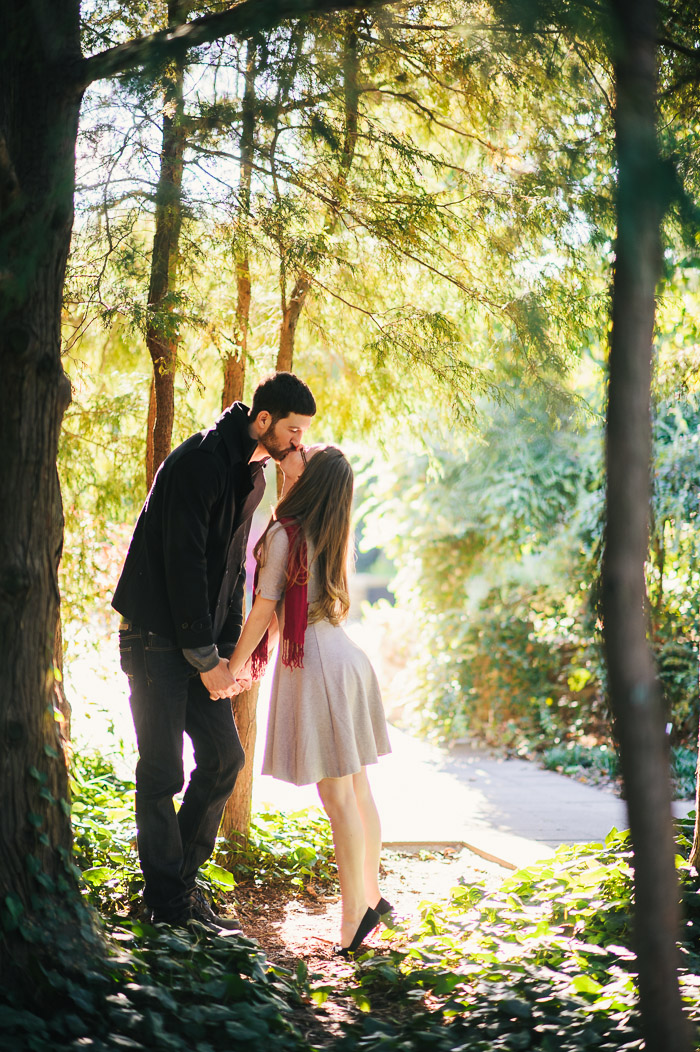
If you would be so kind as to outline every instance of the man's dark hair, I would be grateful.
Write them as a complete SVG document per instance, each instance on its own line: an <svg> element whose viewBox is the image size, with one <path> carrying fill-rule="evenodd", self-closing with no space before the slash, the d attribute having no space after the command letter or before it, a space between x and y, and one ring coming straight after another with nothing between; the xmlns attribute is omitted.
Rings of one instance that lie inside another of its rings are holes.
<svg viewBox="0 0 700 1052"><path fill-rule="evenodd" d="M261 382L255 390L249 414L250 419L254 421L260 412L267 411L271 414L273 424L293 413L301 415L313 416L316 411L316 403L308 386L294 374L287 372L277 372Z"/></svg>

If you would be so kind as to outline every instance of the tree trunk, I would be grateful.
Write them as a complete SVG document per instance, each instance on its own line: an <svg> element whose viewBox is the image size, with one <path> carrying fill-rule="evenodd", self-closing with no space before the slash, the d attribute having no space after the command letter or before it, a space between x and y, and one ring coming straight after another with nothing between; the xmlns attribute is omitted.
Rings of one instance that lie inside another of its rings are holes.
<svg viewBox="0 0 700 1052"><path fill-rule="evenodd" d="M237 289L236 334L238 345L235 353L226 355L224 361L224 378L222 400L222 409L243 398L247 355L251 292L249 238L249 226L253 161L255 138L255 85L257 53L256 45L249 40L246 46L246 68L244 97L242 103L242 120L240 150L241 162L239 186L239 215L242 219L243 233L235 247Z"/></svg>
<svg viewBox="0 0 700 1052"><path fill-rule="evenodd" d="M257 51L255 43L248 40L246 47L246 65L245 88L242 110L241 149L241 170L239 188L239 204L244 232L240 244L236 246L237 294L236 329L240 341L237 353L226 358L225 365L222 409L243 397L251 296L248 223L249 218L255 129L255 86ZM232 708L237 728L245 753L245 764L238 777L233 792L226 805L222 819L221 832L235 851L235 844L247 842L250 827L255 746L257 734L257 722L256 715L259 685L255 682L251 689L232 699Z"/></svg>
<svg viewBox="0 0 700 1052"><path fill-rule="evenodd" d="M296 330L298 321L302 311L311 283L311 276L305 270L297 274L292 294L283 309L283 315L280 330L280 335L276 367L277 371L292 371Z"/></svg>
<svg viewBox="0 0 700 1052"><path fill-rule="evenodd" d="M252 793L254 770L254 756L257 733L257 704L259 692L259 683L254 683L251 689L235 697L231 703L237 729L245 754L245 764L238 776L234 790L226 804L222 818L221 835L228 841L230 857L235 855L236 846L245 844L249 835L252 805Z"/></svg>
<svg viewBox="0 0 700 1052"><path fill-rule="evenodd" d="M154 373L151 378L147 416L146 445L146 487L148 492L150 490L155 473L154 466L154 434L156 418L156 395Z"/></svg>
<svg viewBox="0 0 700 1052"><path fill-rule="evenodd" d="M64 685L63 638L60 610L56 620L56 628L54 640L53 666L54 672L54 706L62 744L65 749L69 745L71 733L71 707L65 694ZM62 530L63 522L61 518L57 525L57 529Z"/></svg>
<svg viewBox="0 0 700 1052"><path fill-rule="evenodd" d="M694 867L696 871L700 869L700 763L696 769L695 800L695 817L693 841L689 858L690 865ZM698 755L700 758L700 727L699 725L698 742ZM700 664L699 666L699 682L700 680Z"/></svg>
<svg viewBox="0 0 700 1052"><path fill-rule="evenodd" d="M618 167L616 260L613 285L607 433L607 526L603 568L604 645L634 852L635 888L635 942L638 958L640 1003L646 1052L685 1052L691 1048L683 1015L677 979L679 915L679 896L675 868L668 751L661 690L648 643L644 567L648 555L651 445L650 392L655 293L660 267L661 186L656 140L655 78L655 0L614 0L616 101L615 120Z"/></svg>
<svg viewBox="0 0 700 1052"><path fill-rule="evenodd" d="M67 79L79 55L78 0L18 0L0 8L0 364L3 380L0 391L0 723L2 727L0 774L0 914L3 930L0 980L26 1004L28 997L41 1001L43 990L37 960L61 961L67 969L85 962L95 948L70 863L71 829L67 806L67 773L54 706L53 656L59 605L57 570L61 552L63 519L56 461L60 422L70 399L70 384L62 369L60 350L61 297L73 217L74 161L81 92Z"/></svg>
<svg viewBox="0 0 700 1052"><path fill-rule="evenodd" d="M164 92L162 139L159 180L156 195L155 227L148 298L149 318L146 341L153 365L153 404L149 408L149 425L152 429L147 441L146 483L149 491L156 471L171 449L174 414L174 386L179 340L179 329L173 309L172 295L176 286L182 216L182 191L183 161L186 138L183 122L184 62L178 61L168 70ZM179 0L169 0L168 9L169 26L177 24L190 5Z"/></svg>
<svg viewBox="0 0 700 1052"><path fill-rule="evenodd" d="M222 394L222 411L236 401L241 401L243 397L245 381L245 358L247 342L247 333L238 332L240 342L235 353L226 354L224 358L224 370ZM249 305L251 294L247 265L237 265L238 306L245 295ZM243 291L244 285L247 285L247 290Z"/></svg>

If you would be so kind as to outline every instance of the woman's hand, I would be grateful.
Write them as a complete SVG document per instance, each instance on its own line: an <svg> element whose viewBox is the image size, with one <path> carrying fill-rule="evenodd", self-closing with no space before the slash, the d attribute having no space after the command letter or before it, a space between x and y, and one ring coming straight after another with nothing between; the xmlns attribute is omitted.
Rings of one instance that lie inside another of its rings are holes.
<svg viewBox="0 0 700 1052"><path fill-rule="evenodd" d="M252 672L252 663L250 657L235 675L234 678L240 686L242 692L251 689L253 683Z"/></svg>

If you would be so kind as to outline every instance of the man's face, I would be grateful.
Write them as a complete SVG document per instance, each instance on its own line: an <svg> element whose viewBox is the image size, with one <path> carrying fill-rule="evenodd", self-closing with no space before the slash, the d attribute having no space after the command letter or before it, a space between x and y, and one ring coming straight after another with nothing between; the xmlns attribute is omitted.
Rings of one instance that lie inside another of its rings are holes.
<svg viewBox="0 0 700 1052"><path fill-rule="evenodd" d="M281 461L290 452L298 448L302 443L304 434L311 425L312 417L293 413L279 420L276 424L270 423L261 434L258 440L274 460Z"/></svg>

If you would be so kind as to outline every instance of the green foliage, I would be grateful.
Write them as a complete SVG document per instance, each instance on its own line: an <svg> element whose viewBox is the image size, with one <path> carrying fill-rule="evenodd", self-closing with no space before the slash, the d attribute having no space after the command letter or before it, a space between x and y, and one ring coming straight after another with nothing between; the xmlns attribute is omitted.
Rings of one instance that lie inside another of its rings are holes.
<svg viewBox="0 0 700 1052"><path fill-rule="evenodd" d="M602 285L586 272L586 242L610 232L610 116L596 79L608 76L597 56L550 41L546 59L515 36L507 40L481 3L440 1L426 20L409 6L333 16L280 27L257 42L253 148L255 173L249 205L239 189L244 53L235 40L190 54L185 89L185 221L176 297L165 309L182 335L179 369L203 351L210 363L240 343L228 289L235 283L235 255L244 239L251 255L253 297L248 353L260 371L274 364L279 320L278 285L288 295L302 270L313 280L298 334L297 359L310 378L324 380L320 410L349 432L361 433L379 387L384 401L398 407L424 399L427 391L464 409L476 391L493 386L502 362L519 361L527 382L538 371L550 374L577 353L586 330L600 319ZM156 86L123 79L112 92L93 85L83 111L76 233L66 299L78 334L93 322L125 328L142 357L154 192L150 166L157 145L162 103ZM97 6L85 23L86 42L120 40L138 18L140 3ZM363 403L361 418L337 396L346 390ZM149 11L150 25L166 17L162 4ZM347 41L352 37L355 74L349 74ZM216 69L213 94L207 78Z"/></svg>
<svg viewBox="0 0 700 1052"><path fill-rule="evenodd" d="M547 749L542 753L542 763L548 769L555 770L575 777L584 771L588 778L599 773L607 779L619 777L619 762L616 752L606 745L588 747L575 742L570 742L565 745L561 744Z"/></svg>
<svg viewBox="0 0 700 1052"><path fill-rule="evenodd" d="M684 799L694 798L696 793L696 786L698 755L696 750L678 746L671 748L671 773L675 796Z"/></svg>
<svg viewBox="0 0 700 1052"><path fill-rule="evenodd" d="M140 912L143 881L138 862L134 816L134 782L118 775L111 760L96 754L79 753L74 756L71 771L72 811L75 861L81 871L87 900L105 916ZM253 815L248 843L229 854L225 840L219 840L217 855L200 870L200 881L213 897L234 893L237 883L287 886L292 891L302 889L309 883L335 883L336 875L329 822L317 808L289 815L278 812L261 812Z"/></svg>
<svg viewBox="0 0 700 1052"><path fill-rule="evenodd" d="M0 1001L0 1031L6 1052L66 1052L84 1047L100 1052L152 1050L178 1052L185 1044L195 1052L229 1051L232 1047L248 1052L271 1047L297 1052L309 1048L290 1020L292 1008L299 1003L299 994L291 974L267 962L254 941L240 936L217 937L184 929L162 931L145 924L123 921L107 925L107 956L82 973L75 961L66 961L66 969L44 970L38 980L42 998L36 998L36 988L27 999L38 1004L32 1011Z"/></svg>
<svg viewBox="0 0 700 1052"><path fill-rule="evenodd" d="M71 804L75 860L83 876L85 893L91 904L108 916L121 909L133 909L140 903L143 881L139 866L135 840L134 805L134 782L118 776L112 763L98 754L74 753L71 768Z"/></svg>
<svg viewBox="0 0 700 1052"><path fill-rule="evenodd" d="M392 1020L374 1022L371 1015L337 1046L344 1051L353 1048L414 1052L425 1049L489 1052L492 1048L614 1052L641 1048L634 959L630 939L632 882L631 853L627 835L613 831L603 844L560 848L552 859L513 874L494 893L476 885L455 887L447 904L424 903L421 924L404 932L403 940L386 952L367 953L359 962L356 975L363 1000L374 1014L380 1005L414 1006L405 1018L395 1009ZM697 881L683 864L679 868L688 918L683 937L683 965L681 982L688 1011L696 1026L700 1023L697 977L700 965L695 934L698 922ZM686 851L689 844L684 830L678 844Z"/></svg>
<svg viewBox="0 0 700 1052"><path fill-rule="evenodd" d="M276 884L288 885L292 889L302 888L310 883L335 884L337 877L330 824L320 809L311 808L304 811L291 813L271 811L255 812L252 817L248 843L232 855L233 870L239 882L251 882L258 886Z"/></svg>
<svg viewBox="0 0 700 1052"><path fill-rule="evenodd" d="M614 749L606 745L587 746L575 741L571 741L566 744L557 745L544 750L541 756L544 767L587 781L619 779L620 770L618 757ZM670 749L671 775L675 798L686 799L694 797L696 782L697 751L681 746L675 746Z"/></svg>
<svg viewBox="0 0 700 1052"><path fill-rule="evenodd" d="M344 1052L360 1048L375 1052L490 1052L494 1048L573 1052L626 1052L640 1045L634 953L631 948L632 866L628 835L613 831L602 845L563 847L550 859L509 876L497 889L459 883L445 902L423 902L418 922L404 923L385 936L391 945L360 957L351 983L308 973L302 961L295 975L268 963L254 942L241 936L214 937L202 931L161 930L114 913L125 905L130 876L130 801L133 785L99 757L75 759L73 780L77 857L86 874L104 865L106 890L94 899L107 917L105 957L41 969L26 1005L0 1000L0 1027L4 1049L68 1052L89 1038L96 1052L111 1052L119 1048L176 1050L185 1042L197 1052L272 1047L297 1052L310 1048L291 1020L304 1001L321 1004L330 997L351 1001L363 1021L343 1024L343 1035L329 1039L328 1047ZM239 861L238 878L261 885L284 880L293 890L300 880L331 879L329 832L314 813L286 816L267 813L258 818L252 847ZM678 863L685 914L681 945L681 985L688 1014L697 1026L700 1020L698 932L700 928L697 880L680 858L689 851L694 818L680 825Z"/></svg>
<svg viewBox="0 0 700 1052"><path fill-rule="evenodd" d="M601 661L595 636L592 600L598 554L599 519L602 507L599 434L567 406L548 407L542 396L479 406L484 425L479 436L448 435L441 423L430 430L426 453L392 459L372 485L372 498L365 505L365 543L386 549L401 569L393 586L400 606L419 614L413 702L423 725L451 738L470 732L515 749L579 735L604 719Z"/></svg>
<svg viewBox="0 0 700 1052"><path fill-rule="evenodd" d="M576 742L590 735L612 748L597 606L604 502L601 418L564 406L549 406L541 393L531 391L520 395L502 389L506 402L481 401L478 434L447 433L442 421L435 421L423 446L412 455L394 454L380 471L371 464L365 474L364 545L385 549L401 569L393 585L399 610L410 611L420 626L412 654L414 722L445 737L477 735L496 745L523 752ZM700 574L697 521L700 484L697 395L658 397L655 412L655 463L648 579L650 642L656 657L675 746L695 746L698 716L698 602ZM679 792L688 793L688 779L678 776Z"/></svg>

